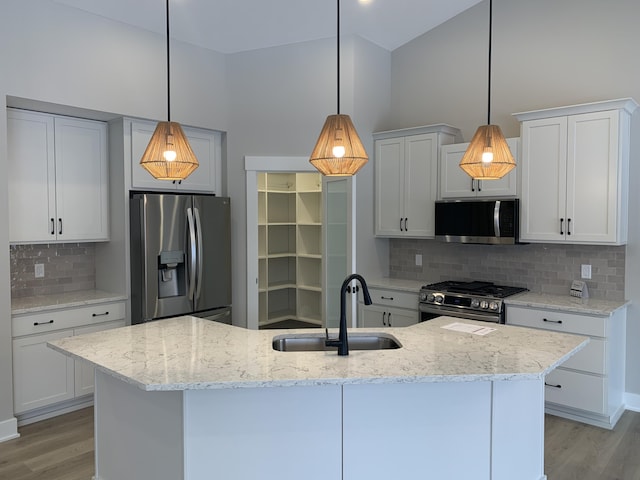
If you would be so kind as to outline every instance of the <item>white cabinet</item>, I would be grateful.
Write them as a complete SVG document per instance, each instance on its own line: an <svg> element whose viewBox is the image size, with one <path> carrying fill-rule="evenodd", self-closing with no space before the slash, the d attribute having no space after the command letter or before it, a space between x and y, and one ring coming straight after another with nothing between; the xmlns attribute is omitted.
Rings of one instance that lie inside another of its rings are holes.
<svg viewBox="0 0 640 480"><path fill-rule="evenodd" d="M174 190L221 194L220 182L221 172L220 168L221 134L213 131L183 126L183 130L199 163L198 167L189 177L181 181L167 181L154 179L139 163L155 129L156 122L140 120L131 120L126 123L130 128L131 148L131 158L130 162L131 174L131 189L152 190Z"/></svg>
<svg viewBox="0 0 640 480"><path fill-rule="evenodd" d="M439 163L439 199L487 197L515 197L517 193L517 175L519 171L518 166L501 179L495 180L481 180L473 179L458 166L470 143L442 145ZM519 138L508 138L507 143L515 160L517 165L519 164Z"/></svg>
<svg viewBox="0 0 640 480"><path fill-rule="evenodd" d="M418 305L419 301L418 292L402 292L397 290L375 287L369 287L372 305L365 305L362 301L362 296L359 297L360 301L358 308L358 327L369 328L394 327L402 327L412 325L418 323L419 319Z"/></svg>
<svg viewBox="0 0 640 480"><path fill-rule="evenodd" d="M297 320L320 326L322 322L322 264L323 260L322 243L322 176L316 173L258 173L258 205L259 325L264 326L284 320Z"/></svg>
<svg viewBox="0 0 640 480"><path fill-rule="evenodd" d="M9 214L9 235L11 243L46 243L88 241L104 241L109 239L108 190L107 125L102 122L17 110L7 109L8 142Z"/></svg>
<svg viewBox="0 0 640 480"><path fill-rule="evenodd" d="M547 375L545 383L545 403L547 412L564 417L607 428L613 428L624 410L623 396L624 392L625 338L626 308L621 308L609 315L590 315L543 308L535 308L507 305L506 316L506 324L590 336L590 342L581 350Z"/></svg>
<svg viewBox="0 0 640 480"><path fill-rule="evenodd" d="M47 342L60 338L119 327L125 325L125 302L116 302L72 309L65 309L33 314L17 315L12 317L14 398L14 413L19 414L36 410L89 394L93 392L93 368L82 362L77 362L47 347Z"/></svg>
<svg viewBox="0 0 640 480"><path fill-rule="evenodd" d="M449 144L460 138L459 130L445 125L435 125L428 127L423 127L378 133L374 134L375 146L375 235L383 237L405 237L428 238L435 236L434 213L434 203L437 198L438 176L438 158L441 145Z"/></svg>
<svg viewBox="0 0 640 480"><path fill-rule="evenodd" d="M628 179L629 164L630 118L638 104L632 99L620 100L515 114L521 122L522 157L521 162L521 221L520 236L523 241L555 243L610 244L615 245L626 244L627 238Z"/></svg>

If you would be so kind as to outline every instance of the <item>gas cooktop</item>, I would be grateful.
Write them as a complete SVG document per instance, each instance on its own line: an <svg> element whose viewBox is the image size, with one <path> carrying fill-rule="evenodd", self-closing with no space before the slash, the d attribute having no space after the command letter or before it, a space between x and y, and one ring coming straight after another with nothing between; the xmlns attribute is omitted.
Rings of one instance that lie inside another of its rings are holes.
<svg viewBox="0 0 640 480"><path fill-rule="evenodd" d="M445 281L423 286L422 290L436 291L444 293L451 293L466 294L472 296L503 298L526 291L526 288L509 286L496 285L492 282L476 281L462 282L464 281Z"/></svg>

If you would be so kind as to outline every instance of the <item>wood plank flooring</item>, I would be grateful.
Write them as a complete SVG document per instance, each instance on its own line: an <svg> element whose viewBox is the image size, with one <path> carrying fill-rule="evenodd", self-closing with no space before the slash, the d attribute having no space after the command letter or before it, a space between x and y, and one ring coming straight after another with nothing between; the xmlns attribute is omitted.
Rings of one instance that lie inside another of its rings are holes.
<svg viewBox="0 0 640 480"><path fill-rule="evenodd" d="M546 416L545 435L545 471L549 480L640 480L640 413L626 411L613 431L590 426L553 416ZM88 408L19 428L22 437L0 444L0 480L90 480L94 472L93 441L93 408Z"/></svg>

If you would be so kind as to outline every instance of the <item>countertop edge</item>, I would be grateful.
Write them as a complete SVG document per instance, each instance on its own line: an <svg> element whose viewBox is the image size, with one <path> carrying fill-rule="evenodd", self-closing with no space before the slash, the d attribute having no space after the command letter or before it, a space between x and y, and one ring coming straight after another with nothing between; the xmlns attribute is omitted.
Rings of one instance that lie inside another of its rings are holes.
<svg viewBox="0 0 640 480"><path fill-rule="evenodd" d="M11 314L13 316L51 311L90 305L120 301L126 301L128 297L124 294L119 294L98 290L71 292L65 294L34 297L25 297L25 299L38 299L36 300L30 300L16 299L12 301ZM20 305L28 302L33 303L33 305L27 306ZM18 303L19 307L13 307L14 303Z"/></svg>
<svg viewBox="0 0 640 480"><path fill-rule="evenodd" d="M610 315L623 308L627 307L631 302L628 300L615 301L593 298L583 300L564 295L545 294L529 292L524 292L504 299L505 305L519 306L533 308L549 309L589 315Z"/></svg>

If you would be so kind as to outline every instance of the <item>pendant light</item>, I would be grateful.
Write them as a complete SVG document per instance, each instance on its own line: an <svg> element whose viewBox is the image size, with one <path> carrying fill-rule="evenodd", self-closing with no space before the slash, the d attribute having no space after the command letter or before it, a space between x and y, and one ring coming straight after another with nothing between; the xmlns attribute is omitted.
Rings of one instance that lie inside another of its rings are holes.
<svg viewBox="0 0 640 480"><path fill-rule="evenodd" d="M499 126L491 124L490 110L491 106L491 64L492 42L492 0L489 0L489 37L488 60L488 91L487 124L478 128L460 162L459 166L473 179L488 180L501 178L514 168L516 164L503 134Z"/></svg>
<svg viewBox="0 0 640 480"><path fill-rule="evenodd" d="M166 0L167 76L167 121L158 123L149 143L140 161L140 165L144 168L155 178L161 180L182 180L188 177L198 166L198 161L179 123L171 121L170 82L170 49L169 14L169 0Z"/></svg>
<svg viewBox="0 0 640 480"><path fill-rule="evenodd" d="M353 176L368 161L368 157L349 115L340 114L340 0L337 0L337 114L328 116L322 129L314 149L310 157L310 163L325 176Z"/></svg>

